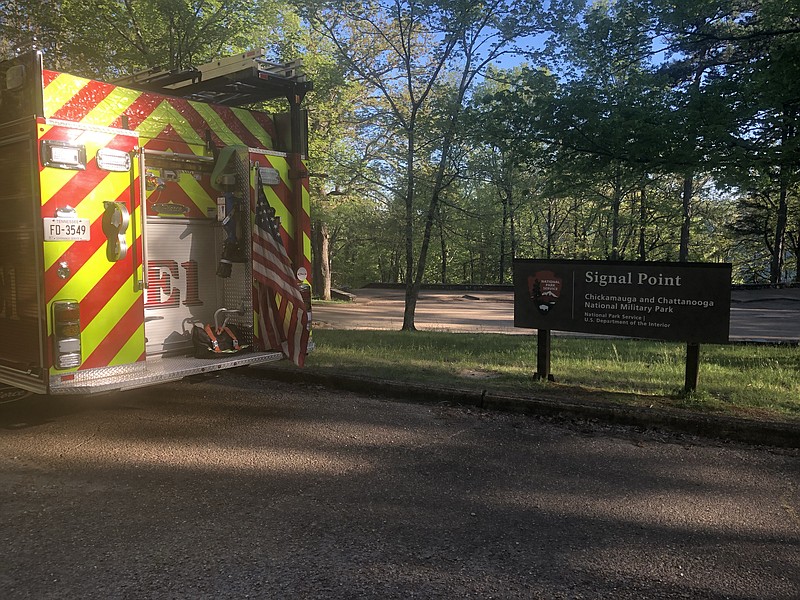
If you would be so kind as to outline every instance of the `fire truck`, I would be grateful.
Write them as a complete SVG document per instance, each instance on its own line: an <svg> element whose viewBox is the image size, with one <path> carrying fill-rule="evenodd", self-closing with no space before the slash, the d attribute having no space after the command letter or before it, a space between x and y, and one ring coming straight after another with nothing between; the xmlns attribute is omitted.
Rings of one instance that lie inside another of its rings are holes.
<svg viewBox="0 0 800 600"><path fill-rule="evenodd" d="M102 82L44 69L42 55L35 51L0 63L0 326L5 341L0 348L0 383L36 394L84 394L134 388L230 368L283 359L287 355L302 363L310 328L310 231L307 156L307 118L301 104L310 87L299 62L278 64L266 60L261 49L184 70L147 70L113 82ZM285 112L271 114L242 107L282 99ZM276 239L280 259L265 260L263 245ZM206 355L198 355L198 337L212 342ZM233 342L221 351L216 336ZM301 346L287 351L287 335Z"/></svg>

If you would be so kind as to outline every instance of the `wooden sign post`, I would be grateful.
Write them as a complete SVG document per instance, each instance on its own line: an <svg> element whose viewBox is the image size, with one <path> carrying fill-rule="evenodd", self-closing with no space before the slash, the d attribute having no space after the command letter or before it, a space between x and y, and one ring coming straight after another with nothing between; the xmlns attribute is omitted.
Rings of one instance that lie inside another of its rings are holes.
<svg viewBox="0 0 800 600"><path fill-rule="evenodd" d="M550 372L550 350L551 346L550 331L548 330L539 329L537 332L537 370L534 374L534 380L543 380L554 381L554 377Z"/></svg>

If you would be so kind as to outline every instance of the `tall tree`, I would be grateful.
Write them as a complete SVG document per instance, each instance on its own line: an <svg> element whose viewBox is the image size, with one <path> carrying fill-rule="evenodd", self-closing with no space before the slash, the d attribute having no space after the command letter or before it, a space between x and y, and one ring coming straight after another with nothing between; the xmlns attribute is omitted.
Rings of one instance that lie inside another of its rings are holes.
<svg viewBox="0 0 800 600"><path fill-rule="evenodd" d="M346 3L310 2L307 14L316 29L336 44L350 71L383 98L388 135L400 134L404 140L403 173L397 191L405 206L405 264L406 290L403 329L413 331L416 304L425 271L429 246L442 192L448 181L447 173L452 151L460 133L460 120L466 98L479 74L491 63L512 50L513 43L520 36L538 31L541 22L538 3L493 0L478 4L467 1L394 0L389 2ZM432 178L422 205L418 196L421 163L433 159ZM428 131L436 131L436 139L420 139L422 121L431 120L439 127L426 126ZM423 231L415 254L415 235L419 226Z"/></svg>
<svg viewBox="0 0 800 600"><path fill-rule="evenodd" d="M776 190L771 222L772 232L765 239L771 255L769 280L776 282L780 279L785 252L787 225L790 220L788 195L797 176L798 154L797 126L800 101L796 83L800 77L800 7L795 3L778 0L704 0L688 3L663 0L654 4L661 34L669 57L667 68L673 73L684 71L689 111L696 115L684 129L697 148L697 154L707 169L722 171L724 179L747 189L751 175L764 182L763 173L773 180L768 187ZM764 194L749 190L750 203Z"/></svg>

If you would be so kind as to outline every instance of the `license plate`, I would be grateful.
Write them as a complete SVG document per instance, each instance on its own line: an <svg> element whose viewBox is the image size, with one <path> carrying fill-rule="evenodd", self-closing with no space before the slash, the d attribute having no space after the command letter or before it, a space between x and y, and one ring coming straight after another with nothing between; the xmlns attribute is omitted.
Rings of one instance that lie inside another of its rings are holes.
<svg viewBox="0 0 800 600"><path fill-rule="evenodd" d="M90 219L56 218L44 218L44 241L86 241L90 240Z"/></svg>

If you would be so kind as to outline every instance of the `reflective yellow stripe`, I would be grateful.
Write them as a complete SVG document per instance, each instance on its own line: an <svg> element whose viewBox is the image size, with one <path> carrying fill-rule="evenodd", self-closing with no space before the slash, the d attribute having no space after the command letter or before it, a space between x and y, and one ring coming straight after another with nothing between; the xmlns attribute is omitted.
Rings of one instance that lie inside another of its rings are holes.
<svg viewBox="0 0 800 600"><path fill-rule="evenodd" d="M293 311L289 309L293 306L290 303L285 312L284 319L284 330L288 331L290 327L290 323L293 315ZM287 302L288 304L288 299L282 299L282 302Z"/></svg>
<svg viewBox="0 0 800 600"><path fill-rule="evenodd" d="M79 201L82 202L78 210L78 217L88 219L92 223L101 217L104 209L103 201L116 201L129 185L129 173L109 173L99 184L86 195L85 199L76 199L75 205L77 206ZM45 246L45 269L49 269L62 255L63 253L73 242L48 242ZM54 169L48 171L47 176L43 178L43 189L45 181L50 183L51 175L61 171ZM129 227L127 235L129 245L132 241L131 236L131 228ZM124 200L129 209L128 199L126 196ZM45 200L44 193L41 199Z"/></svg>
<svg viewBox="0 0 800 600"><path fill-rule="evenodd" d="M278 196L275 190L272 186L264 186L265 194L270 205L276 212L276 216L280 217L283 229L289 234L290 238L294 239L294 218L288 206L285 205L283 199ZM272 158L269 163L278 171L283 183L291 190L291 183L289 177L289 166L287 161L282 158ZM286 199L290 202L290 197Z"/></svg>
<svg viewBox="0 0 800 600"><path fill-rule="evenodd" d="M84 358L88 357L109 334L118 321L133 305L137 299L136 295L129 293L133 285L132 275L115 293L86 327L82 332L82 343L84 350L83 354ZM141 343L135 357L124 362L134 362L141 351ZM99 276L95 284L100 280Z"/></svg>
<svg viewBox="0 0 800 600"><path fill-rule="evenodd" d="M59 292L57 297L66 298L73 298L81 301L85 296L97 283L113 264L108 261L106 254L106 246L104 243L86 262L81 268L72 274ZM49 260L51 266L53 261ZM48 242L48 247L52 244Z"/></svg>
<svg viewBox="0 0 800 600"><path fill-rule="evenodd" d="M167 125L171 125L178 135L188 144L196 144L205 147L205 141L194 130L185 119L169 102L165 100L136 128L142 137L154 139L158 137Z"/></svg>
<svg viewBox="0 0 800 600"><path fill-rule="evenodd" d="M311 241L308 235L304 231L303 236L303 240L304 256L307 260L311 261Z"/></svg>
<svg viewBox="0 0 800 600"><path fill-rule="evenodd" d="M261 124L257 122L250 111L234 108L233 111L238 118L249 132L254 135L265 148L272 149L273 145L272 139L268 133L264 129Z"/></svg>
<svg viewBox="0 0 800 600"><path fill-rule="evenodd" d="M291 238L293 238L293 219L291 214L278 195L274 191L271 186L267 186L265 190L268 201L270 205L276 212L276 216L280 217L282 227L284 228Z"/></svg>
<svg viewBox="0 0 800 600"><path fill-rule="evenodd" d="M134 333L113 359L110 364L115 365L120 365L135 362L141 356L144 345L144 324L142 324Z"/></svg>
<svg viewBox="0 0 800 600"><path fill-rule="evenodd" d="M179 185L198 208L204 215L209 215L208 210L216 207L216 197L209 196L209 192L203 188L199 181L189 174L182 173L179 178Z"/></svg>
<svg viewBox="0 0 800 600"><path fill-rule="evenodd" d="M44 115L50 116L56 113L66 105L70 99L82 89L90 81L65 74L59 74L46 88L44 95Z"/></svg>
<svg viewBox="0 0 800 600"><path fill-rule="evenodd" d="M203 118L206 122L211 130L227 145L241 145L243 143L227 126L218 114L208 105L192 102L191 104Z"/></svg>
<svg viewBox="0 0 800 600"><path fill-rule="evenodd" d="M41 195L42 206L48 201L75 176L77 175L78 171L62 169L49 169L40 177ZM76 204L82 199L78 198L72 204ZM45 216L53 217L56 215L46 215Z"/></svg>
<svg viewBox="0 0 800 600"><path fill-rule="evenodd" d="M109 261L106 254L106 240L103 238L103 242L81 268L72 274L58 294L62 298L74 298L81 301L86 295L103 277L116 264ZM46 269L49 269L70 245L78 242L46 242L45 247L45 257ZM132 228L129 227L125 235L129 253L134 242ZM98 218L102 211L102 203L95 211L93 218ZM132 281L129 288L132 289ZM133 294L132 299L137 297Z"/></svg>
<svg viewBox="0 0 800 600"><path fill-rule="evenodd" d="M310 196L309 192L305 186L303 186L302 197L302 208L307 218L310 217ZM306 232L303 233L304 257L310 262L311 260L311 242L310 238ZM297 182L297 185L302 185L302 182Z"/></svg>
<svg viewBox="0 0 800 600"><path fill-rule="evenodd" d="M139 97L142 93L120 87L116 87L112 92L84 117L81 122L87 124L106 126L110 126L119 125L116 121Z"/></svg>

